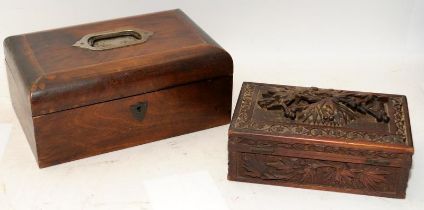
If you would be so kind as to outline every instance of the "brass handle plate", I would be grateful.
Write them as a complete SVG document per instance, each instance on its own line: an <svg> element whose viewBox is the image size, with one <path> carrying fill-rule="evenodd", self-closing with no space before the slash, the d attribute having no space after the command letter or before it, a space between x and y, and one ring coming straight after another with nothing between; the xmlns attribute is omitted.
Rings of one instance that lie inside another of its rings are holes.
<svg viewBox="0 0 424 210"><path fill-rule="evenodd" d="M143 43L147 41L149 37L153 35L153 32L143 30L135 28L121 28L113 30L93 33L88 34L84 36L79 40L73 44L73 46L87 49L92 50L106 50L134 45Z"/></svg>

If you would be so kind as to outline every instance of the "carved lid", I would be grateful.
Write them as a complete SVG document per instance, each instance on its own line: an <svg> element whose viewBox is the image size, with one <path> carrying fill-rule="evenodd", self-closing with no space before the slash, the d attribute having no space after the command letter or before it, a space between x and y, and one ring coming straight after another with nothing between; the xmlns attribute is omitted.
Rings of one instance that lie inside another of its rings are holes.
<svg viewBox="0 0 424 210"><path fill-rule="evenodd" d="M349 147L360 147L365 146L379 149L400 150L407 153L413 153L413 149L406 97L401 95L383 94L326 89L262 84L254 83L243 83L241 91L229 131L230 135L243 135L247 134L253 137L261 137L284 140L285 139L337 144Z"/></svg>

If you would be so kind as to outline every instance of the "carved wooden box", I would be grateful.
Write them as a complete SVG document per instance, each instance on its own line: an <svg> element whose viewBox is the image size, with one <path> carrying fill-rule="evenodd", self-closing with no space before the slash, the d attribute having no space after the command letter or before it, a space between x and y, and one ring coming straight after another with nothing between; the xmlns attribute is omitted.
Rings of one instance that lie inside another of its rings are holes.
<svg viewBox="0 0 424 210"><path fill-rule="evenodd" d="M8 37L4 42L9 87L14 108L40 167L44 167L179 135L229 123L231 115L232 81L233 65L231 56L215 42L180 10L168 11L107 21Z"/></svg>
<svg viewBox="0 0 424 210"><path fill-rule="evenodd" d="M412 160L413 146L411 135L406 97L399 95L368 93L337 90L249 83L244 83L234 113L229 131L229 166L228 179L238 181L306 188L398 198L404 198Z"/></svg>

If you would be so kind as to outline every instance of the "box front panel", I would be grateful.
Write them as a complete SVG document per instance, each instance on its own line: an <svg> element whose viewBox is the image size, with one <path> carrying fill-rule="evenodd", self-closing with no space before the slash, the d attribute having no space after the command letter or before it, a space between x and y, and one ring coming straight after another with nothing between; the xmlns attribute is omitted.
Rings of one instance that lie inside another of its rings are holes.
<svg viewBox="0 0 424 210"><path fill-rule="evenodd" d="M388 197L403 198L405 194L406 185L408 178L410 163L405 155L400 153L390 153L382 151L371 151L363 149L314 144L309 143L307 144L296 141L276 142L276 141L253 139L250 137L231 136L229 142L229 170L228 179L238 181L296 187L354 193L359 194L374 195Z"/></svg>
<svg viewBox="0 0 424 210"><path fill-rule="evenodd" d="M44 167L99 154L149 142L225 124L230 121L232 88L232 77L222 77L215 79L202 81L154 92L69 110L40 116L34 118L39 161L39 166Z"/></svg>
<svg viewBox="0 0 424 210"><path fill-rule="evenodd" d="M403 195L397 193L397 189L401 173L403 168L378 166L331 161L303 158L298 158L283 156L266 155L250 153L234 153L229 156L233 157L230 171L234 171L236 173L229 175L229 179L232 180L258 183L287 186L336 191L363 194L391 197L403 197Z"/></svg>

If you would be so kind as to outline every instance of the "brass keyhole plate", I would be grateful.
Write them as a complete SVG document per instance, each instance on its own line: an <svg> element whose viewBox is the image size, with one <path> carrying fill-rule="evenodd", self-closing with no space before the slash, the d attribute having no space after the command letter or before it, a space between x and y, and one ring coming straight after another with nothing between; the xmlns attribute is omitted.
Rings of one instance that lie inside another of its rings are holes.
<svg viewBox="0 0 424 210"><path fill-rule="evenodd" d="M144 119L147 109L147 102L140 102L136 104L135 104L130 107L132 114L134 118L140 121Z"/></svg>

